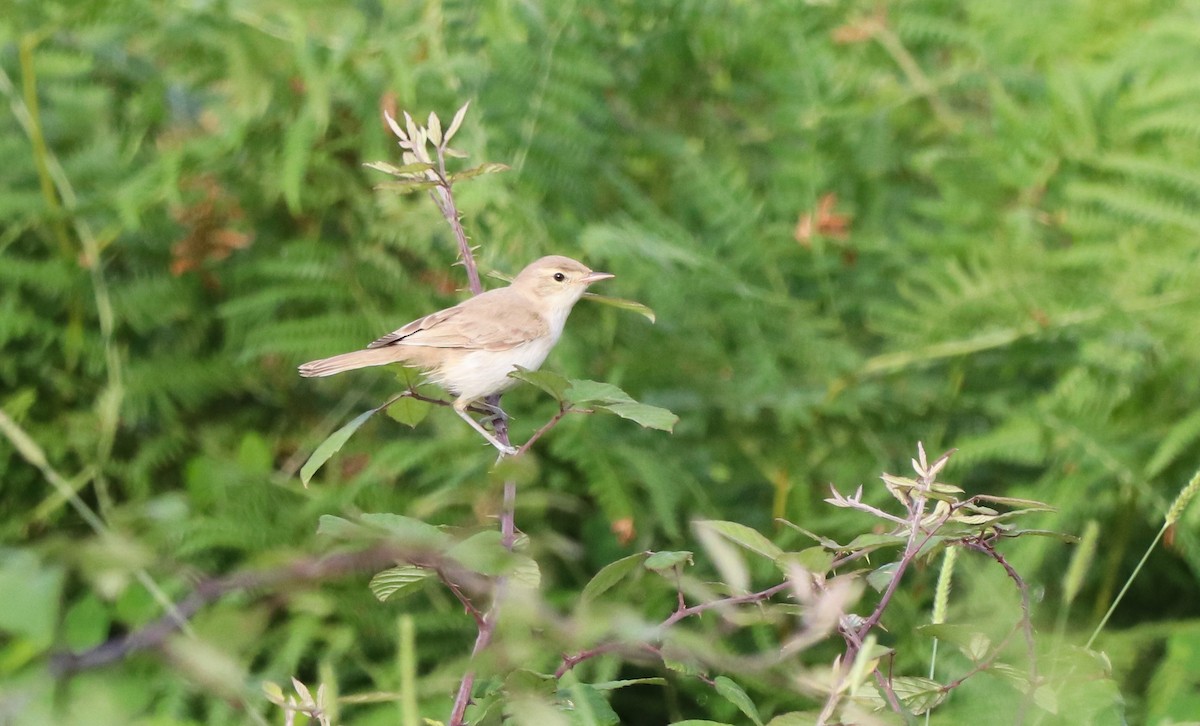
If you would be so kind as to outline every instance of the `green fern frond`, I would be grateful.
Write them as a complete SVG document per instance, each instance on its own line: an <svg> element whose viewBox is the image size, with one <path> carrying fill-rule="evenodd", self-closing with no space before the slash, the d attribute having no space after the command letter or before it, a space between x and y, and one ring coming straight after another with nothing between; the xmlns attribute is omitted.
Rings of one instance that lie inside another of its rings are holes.
<svg viewBox="0 0 1200 726"><path fill-rule="evenodd" d="M1111 153L1089 161L1088 164L1100 170L1118 175L1123 181L1143 187L1160 188L1168 192L1173 192L1185 197L1182 201L1200 205L1200 175L1190 167L1176 162L1127 153Z"/></svg>
<svg viewBox="0 0 1200 726"><path fill-rule="evenodd" d="M1098 183L1079 181L1068 186L1066 190L1067 199L1074 205L1098 209L1123 221L1138 224L1147 224L1181 228L1193 233L1200 233L1200 216L1177 200L1166 199L1137 190Z"/></svg>

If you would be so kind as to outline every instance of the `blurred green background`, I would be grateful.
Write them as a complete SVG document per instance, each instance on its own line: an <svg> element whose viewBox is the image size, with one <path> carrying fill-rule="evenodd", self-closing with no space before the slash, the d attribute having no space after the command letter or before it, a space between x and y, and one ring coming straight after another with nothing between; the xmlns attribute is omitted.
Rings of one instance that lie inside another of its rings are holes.
<svg viewBox="0 0 1200 726"><path fill-rule="evenodd" d="M409 320L460 299L463 278L448 229L427 197L372 190L384 177L361 164L399 158L381 111L450 115L473 102L456 147L513 170L463 183L455 191L483 268L511 274L542 253L568 254L618 276L602 291L651 305L659 321L581 302L546 367L572 377L607 381L682 418L671 436L606 415L569 418L537 447L537 480L521 488L517 524L532 540L547 601L567 607L600 566L637 550L692 549L691 518L736 519L782 541L803 542L777 516L843 541L865 527L862 516L823 504L829 483L879 499L878 473L905 473L919 439L933 453L959 448L946 477L973 491L1041 499L1060 509L1037 525L1076 534L1095 521L1102 543L1070 612L1061 590L1071 547L1050 539L1020 540L1005 551L1035 589L1040 630L1065 617L1068 641L1081 645L1161 523L1166 508L1200 463L1200 3L1141 0L1011 3L976 0L680 1L210 2L8 0L0 27L0 405L6 422L0 444L0 723L118 724L282 723L257 683L331 680L342 695L396 691L397 615L415 620L422 713L444 719L475 630L452 598L433 592L379 605L364 586L369 573L277 592L237 593L202 611L181 644L59 682L45 670L49 653L89 648L161 615L154 589L177 601L201 578L329 551L315 529L319 515L393 511L438 524L490 526L500 502L487 449L449 411L435 411L413 431L380 415L365 426L304 490L296 471L323 437L398 388L394 375L377 369L315 382L295 376L297 363L358 347ZM1110 656L1132 723L1169 723L1200 714L1200 508L1192 507L1138 579L1100 645ZM666 699L654 687L614 694L613 706L629 724L737 714L682 677ZM929 645L909 632L927 619L934 572L913 572L885 623L903 662L919 673ZM967 572L954 591L950 620L986 617L1006 581ZM556 410L546 395L526 385L504 398L521 441ZM342 706L344 723L395 723L394 702ZM796 697L749 689L766 714L804 706ZM671 610L670 597L643 603L651 620ZM64 494L71 490L99 517L90 523Z"/></svg>

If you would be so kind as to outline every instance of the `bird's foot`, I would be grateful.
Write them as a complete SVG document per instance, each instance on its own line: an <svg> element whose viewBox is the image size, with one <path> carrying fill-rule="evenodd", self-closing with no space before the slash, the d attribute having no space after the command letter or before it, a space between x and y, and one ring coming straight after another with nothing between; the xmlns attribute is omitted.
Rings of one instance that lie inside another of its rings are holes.
<svg viewBox="0 0 1200 726"><path fill-rule="evenodd" d="M499 451L505 455L512 456L518 453L518 449L512 445L501 442L494 434L488 431L467 412L456 407L455 412ZM494 423L494 421L502 419L506 421L507 417L504 412L496 407L488 407L498 412L493 414L490 420Z"/></svg>

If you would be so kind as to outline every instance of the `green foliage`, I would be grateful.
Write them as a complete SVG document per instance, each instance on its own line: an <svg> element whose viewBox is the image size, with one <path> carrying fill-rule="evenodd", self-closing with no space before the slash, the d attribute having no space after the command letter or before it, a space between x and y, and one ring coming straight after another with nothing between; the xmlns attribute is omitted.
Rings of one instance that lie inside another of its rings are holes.
<svg viewBox="0 0 1200 726"><path fill-rule="evenodd" d="M822 504L830 482L850 489L906 462L913 442L959 450L946 475L966 491L1054 505L1027 526L1065 533L1101 532L1090 567L1057 538L1024 537L1005 546L1010 563L1044 599L1035 609L1044 654L1059 686L1037 695L1046 721L1107 723L1120 696L1132 722L1188 718L1196 700L1182 675L1193 670L1200 538L1195 504L1177 514L1101 638L1121 693L1093 654L1070 648L1089 634L1199 463L1200 277L1200 52L1193 1L998 4L933 0L811 3L296 3L194 4L46 0L10 3L0 24L0 410L1 545L0 709L37 723L225 723L264 718L287 702L330 709L345 723L394 722L401 684L395 614L411 616L419 713L441 719L472 647L471 620L444 587L359 571L343 580L227 596L164 654L141 654L58 687L43 667L48 653L86 647L152 622L208 575L263 568L388 537L451 549L463 533L492 531L502 493L476 436L449 412L405 399L335 446L330 434L405 387L380 370L313 382L295 376L296 363L358 347L396 325L462 298L452 239L426 195L371 188L411 174L380 111L451 114L469 99L472 111L454 127L460 203L483 270L510 274L541 253L568 253L614 274L615 305L580 303L548 364L504 399L519 443L564 405L617 414L567 417L534 446L520 489L518 526L531 542L518 563L503 558L493 540L469 545L478 571L537 573L547 609L513 607L518 656L552 671L559 651L518 633L550 631L579 646L610 620L555 627L580 598L632 633L672 611L680 576L692 598L739 582L751 586L797 565L820 572L836 557L859 551L882 580L905 539L865 524L862 512ZM675 644L719 684L610 655L588 662L575 682L481 674L475 709L498 724L513 693L526 715L578 705L568 723L755 721L811 724L822 707L741 666L789 620L754 625L732 640L707 616L695 642ZM976 662L958 641L1000 643L1016 606L1010 582L959 564L947 614L948 667ZM934 567L897 592L881 635L906 679L925 673ZM1020 679L991 668L931 712L935 724L1014 717ZM980 501L948 534L1027 525L1001 501ZM880 508L899 500L906 482L866 488L862 502ZM807 668L833 659L819 648L796 655ZM903 680L913 711L929 690Z"/></svg>

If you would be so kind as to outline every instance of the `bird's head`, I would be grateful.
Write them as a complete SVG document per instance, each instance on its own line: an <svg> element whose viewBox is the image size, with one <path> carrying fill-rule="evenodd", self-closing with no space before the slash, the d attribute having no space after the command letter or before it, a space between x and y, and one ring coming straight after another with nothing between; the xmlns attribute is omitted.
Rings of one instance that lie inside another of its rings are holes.
<svg viewBox="0 0 1200 726"><path fill-rule="evenodd" d="M556 307L570 308L583 294L591 283L615 277L609 273L593 271L585 265L568 257L555 255L541 258L533 262L523 269L513 281L512 286L523 293L544 304Z"/></svg>

